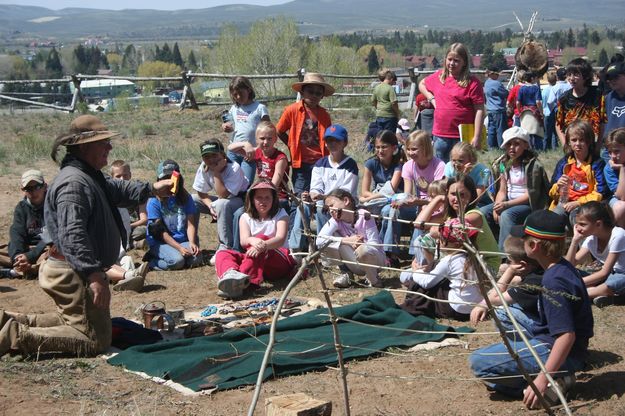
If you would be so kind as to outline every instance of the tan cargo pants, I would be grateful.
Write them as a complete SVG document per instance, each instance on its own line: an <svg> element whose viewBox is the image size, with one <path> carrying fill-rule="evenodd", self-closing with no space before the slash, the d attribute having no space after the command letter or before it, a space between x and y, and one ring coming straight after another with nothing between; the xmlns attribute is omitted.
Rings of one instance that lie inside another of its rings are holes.
<svg viewBox="0 0 625 416"><path fill-rule="evenodd" d="M54 259L49 259L41 266L39 274L39 282L42 289L52 297L57 306L57 313L27 315L7 312L0 310L0 357L9 351L21 352L26 355L42 353L62 353L77 356L93 356L106 351L111 345L112 328L109 308L104 309L96 308L93 303L93 294L82 279L71 268L68 263Z"/></svg>

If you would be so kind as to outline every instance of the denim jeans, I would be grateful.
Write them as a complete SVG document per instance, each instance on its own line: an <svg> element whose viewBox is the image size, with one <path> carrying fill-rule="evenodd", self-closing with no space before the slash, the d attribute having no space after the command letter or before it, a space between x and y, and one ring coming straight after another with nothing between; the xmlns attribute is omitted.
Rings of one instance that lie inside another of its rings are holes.
<svg viewBox="0 0 625 416"><path fill-rule="evenodd" d="M440 159L446 163L450 161L450 154L452 147L456 144L460 142L460 138L445 138L437 136L433 136L433 144L435 156Z"/></svg>
<svg viewBox="0 0 625 416"><path fill-rule="evenodd" d="M540 151L545 150L543 137L534 134L530 134L530 139L533 150Z"/></svg>
<svg viewBox="0 0 625 416"><path fill-rule="evenodd" d="M156 245L152 246L149 251L152 256L152 258L149 263L151 268L157 270L178 270L198 264L201 259L201 256L195 256L185 257L175 248L165 243L156 242ZM184 242L180 244L187 249L190 247L189 242Z"/></svg>
<svg viewBox="0 0 625 416"><path fill-rule="evenodd" d="M255 177L256 169L256 162L250 162L246 161L242 155L229 151L228 150L227 156L231 161L236 162L240 165L245 177L247 178L250 186L252 185Z"/></svg>
<svg viewBox="0 0 625 416"><path fill-rule="evenodd" d="M304 251L308 250L308 237L302 234L305 228L303 224L310 225L311 209L311 205L305 203L304 208L304 215L302 216L299 209L296 209L294 215L292 216L293 220L293 225L288 238L288 247L293 251ZM329 220L329 215L322 213L323 201L317 201L316 206L317 235L325 223Z"/></svg>
<svg viewBox="0 0 625 416"><path fill-rule="evenodd" d="M394 117L377 117L376 120L376 125L377 123L379 129L382 130L388 130L394 132L396 131L398 123L398 118Z"/></svg>
<svg viewBox="0 0 625 416"><path fill-rule="evenodd" d="M534 336L536 327L539 323L531 317L517 304L513 304L509 306L510 312L525 333L530 338ZM515 329L510 318L503 308L496 308L495 313L506 331L508 331L507 336L511 339L516 340L520 340L519 334L510 331L515 331Z"/></svg>
<svg viewBox="0 0 625 416"><path fill-rule="evenodd" d="M529 205L515 205L505 210L500 214L498 226L499 230L498 246L501 251L503 251L503 245L506 238L510 235L510 231L513 226L523 224L526 218L532 211ZM489 223L494 222L493 217L492 218L494 204L490 204L479 209L486 217Z"/></svg>
<svg viewBox="0 0 625 416"><path fill-rule="evenodd" d="M302 163L300 168L292 168L292 178L293 190L296 195L300 195L302 192L310 190L311 176L314 165Z"/></svg>
<svg viewBox="0 0 625 416"><path fill-rule="evenodd" d="M503 133L507 127L507 116L505 110L498 111L488 112L488 120L487 141L489 148L494 148L499 149L503 141Z"/></svg>
<svg viewBox="0 0 625 416"><path fill-rule="evenodd" d="M475 376L482 379L485 384L496 391L508 396L519 398L523 396L523 389L528 385L520 373L517 363L509 354L503 343L497 343L474 351L469 358L471 368ZM540 367L524 343L517 341L510 341L512 348L516 352L527 371L531 374L540 373ZM536 339L530 339L530 343L534 348L543 364L548 359L552 347ZM559 371L572 372L582 370L584 366L583 361L568 356Z"/></svg>
<svg viewBox="0 0 625 416"><path fill-rule="evenodd" d="M400 240L402 223L396 221L392 221L384 218L381 225L380 234L384 247L384 251L388 253L397 253L401 250L397 246ZM414 206L402 207L398 209L392 208L390 203L382 208L381 215L386 218L390 217L395 218L412 221L416 218L418 207Z"/></svg>
<svg viewBox="0 0 625 416"><path fill-rule="evenodd" d="M240 197L220 198L211 195L210 198L212 200L211 207L217 212L217 229L220 248L232 248L234 243L232 221L234 214L239 208L243 206L243 201ZM210 214L210 210L199 197L197 194L193 194L192 196L199 212L205 214Z"/></svg>
<svg viewBox="0 0 625 416"><path fill-rule="evenodd" d="M559 141L556 132L555 127L556 115L555 111L552 111L549 116L544 118L544 126L545 134L544 138L545 142L545 150L557 149Z"/></svg>

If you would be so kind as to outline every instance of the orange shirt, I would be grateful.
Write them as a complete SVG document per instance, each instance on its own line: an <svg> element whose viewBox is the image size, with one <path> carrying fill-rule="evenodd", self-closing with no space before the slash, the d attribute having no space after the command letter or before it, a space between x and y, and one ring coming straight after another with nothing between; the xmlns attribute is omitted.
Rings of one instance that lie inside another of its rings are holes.
<svg viewBox="0 0 625 416"><path fill-rule="evenodd" d="M301 168L302 162L307 163L312 157L319 158L318 155L325 156L328 154L323 138L326 128L331 125L331 120L329 115L325 109L319 106L315 109L306 109L302 100L286 107L276 127L279 134L288 132L288 140L287 145L291 154L292 168ZM317 131L319 138L319 148L313 147L307 149L305 145L301 140L301 134L307 118L307 110L313 115L307 119L317 118Z"/></svg>

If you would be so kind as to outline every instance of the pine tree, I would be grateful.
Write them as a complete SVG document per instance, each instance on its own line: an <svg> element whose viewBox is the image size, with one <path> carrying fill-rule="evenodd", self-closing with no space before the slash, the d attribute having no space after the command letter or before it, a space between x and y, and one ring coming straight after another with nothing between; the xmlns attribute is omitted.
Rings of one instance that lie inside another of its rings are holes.
<svg viewBox="0 0 625 416"><path fill-rule="evenodd" d="M599 55L597 64L602 67L606 66L609 62L609 60L607 52L604 48L602 48Z"/></svg>
<svg viewBox="0 0 625 416"><path fill-rule="evenodd" d="M377 54L374 47L372 46L370 50L367 58L368 70L371 74L377 71L380 67L380 66Z"/></svg>
<svg viewBox="0 0 625 416"><path fill-rule="evenodd" d="M160 55L160 59L156 59L161 61L163 62L172 63L173 63L173 57L172 52L168 44L166 42L162 47Z"/></svg>
<svg viewBox="0 0 625 416"><path fill-rule="evenodd" d="M54 46L48 55L46 60L45 67L48 76L54 78L58 78L62 77L63 73L63 68L60 59L59 55Z"/></svg>
<svg viewBox="0 0 625 416"><path fill-rule="evenodd" d="M73 68L75 73L84 73L88 74L87 70L88 68L90 59L88 58L86 49L83 45L79 45L73 50L74 63Z"/></svg>
<svg viewBox="0 0 625 416"><path fill-rule="evenodd" d="M575 36L573 31L570 27L569 30L567 34L566 46L570 47L574 47L575 45Z"/></svg>
<svg viewBox="0 0 625 416"><path fill-rule="evenodd" d="M197 70L198 66L196 58L194 53L192 49L189 54L187 59L188 67L189 69L194 71Z"/></svg>
<svg viewBox="0 0 625 416"><path fill-rule="evenodd" d="M172 55L172 60L174 64L180 66L178 67L184 68L184 62L181 55L177 42L174 45Z"/></svg>

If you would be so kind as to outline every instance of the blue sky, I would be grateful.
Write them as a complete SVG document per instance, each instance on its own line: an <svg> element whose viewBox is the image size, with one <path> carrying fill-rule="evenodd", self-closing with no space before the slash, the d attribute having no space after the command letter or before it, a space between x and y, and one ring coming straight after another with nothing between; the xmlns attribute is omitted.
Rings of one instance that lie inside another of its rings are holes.
<svg viewBox="0 0 625 416"><path fill-rule="evenodd" d="M29 5L43 7L56 10L69 7L93 8L113 10L128 9L126 8L141 9L174 10L183 8L188 9L192 9L207 8L220 5L231 4L241 4L272 5L285 3L291 0L240 0L236 1L222 0L187 0L184 2L177 2L169 0L134 0L129 2L128 0L108 0L100 1L78 0L0 0L0 4Z"/></svg>

